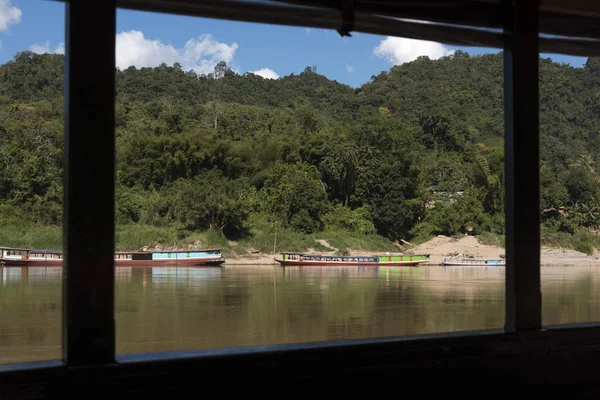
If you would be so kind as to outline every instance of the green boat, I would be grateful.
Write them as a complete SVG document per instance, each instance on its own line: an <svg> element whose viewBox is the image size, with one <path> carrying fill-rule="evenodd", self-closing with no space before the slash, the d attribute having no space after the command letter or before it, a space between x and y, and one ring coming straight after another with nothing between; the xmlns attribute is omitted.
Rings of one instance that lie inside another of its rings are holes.
<svg viewBox="0 0 600 400"><path fill-rule="evenodd" d="M356 256L315 255L299 253L280 253L279 257L274 259L283 266L304 266L313 265L318 266L339 265L383 266L416 266L429 260L429 255L388 255Z"/></svg>

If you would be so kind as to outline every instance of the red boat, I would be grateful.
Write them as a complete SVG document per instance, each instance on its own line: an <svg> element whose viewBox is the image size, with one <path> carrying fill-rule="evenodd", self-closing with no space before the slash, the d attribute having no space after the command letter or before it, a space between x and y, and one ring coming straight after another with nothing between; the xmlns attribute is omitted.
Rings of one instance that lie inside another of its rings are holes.
<svg viewBox="0 0 600 400"><path fill-rule="evenodd" d="M114 258L115 262L115 266L163 266L219 266L226 261L221 254L221 249L202 249L204 250L152 252L116 252ZM2 248L0 255L0 265L7 266L55 266L59 267L63 265L63 254L55 250L40 250L9 248Z"/></svg>

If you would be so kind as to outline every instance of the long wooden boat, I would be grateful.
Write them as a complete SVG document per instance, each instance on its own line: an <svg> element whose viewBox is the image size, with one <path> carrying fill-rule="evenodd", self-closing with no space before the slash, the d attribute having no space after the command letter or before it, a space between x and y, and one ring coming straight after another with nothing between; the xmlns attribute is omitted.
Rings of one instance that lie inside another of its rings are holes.
<svg viewBox="0 0 600 400"><path fill-rule="evenodd" d="M226 261L221 254L221 249L201 249L203 250L179 251L147 252L116 252L114 255L115 266L215 266L219 266ZM55 250L42 250L11 248L0 248L0 265L11 266L63 266L63 254Z"/></svg>
<svg viewBox="0 0 600 400"><path fill-rule="evenodd" d="M496 266L494 267L501 266L505 266L506 264L504 259L461 259L445 258L442 263L443 266Z"/></svg>
<svg viewBox="0 0 600 400"><path fill-rule="evenodd" d="M1 248L0 259L0 265L7 266L34 266L38 265L43 266L62 266L63 262L63 255L61 252L54 250L40 250L16 248Z"/></svg>
<svg viewBox="0 0 600 400"><path fill-rule="evenodd" d="M402 255L400 256L394 255L353 256L335 256L316 255L297 253L281 253L275 260L282 266L293 266L316 265L321 266L338 265L381 266L416 266L429 260L429 255Z"/></svg>

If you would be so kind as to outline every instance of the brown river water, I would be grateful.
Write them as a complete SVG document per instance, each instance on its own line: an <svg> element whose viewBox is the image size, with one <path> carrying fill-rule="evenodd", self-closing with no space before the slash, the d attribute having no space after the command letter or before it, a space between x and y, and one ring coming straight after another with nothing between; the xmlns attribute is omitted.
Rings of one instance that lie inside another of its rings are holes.
<svg viewBox="0 0 600 400"><path fill-rule="evenodd" d="M504 267L312 267L236 266L219 268L118 268L116 272L116 293L117 353L121 354L350 339L502 328L504 321ZM41 267L13 268L0 268L0 364L60 358L62 269ZM543 317L545 325L565 323L600 321L600 271L598 267L570 267L542 267Z"/></svg>

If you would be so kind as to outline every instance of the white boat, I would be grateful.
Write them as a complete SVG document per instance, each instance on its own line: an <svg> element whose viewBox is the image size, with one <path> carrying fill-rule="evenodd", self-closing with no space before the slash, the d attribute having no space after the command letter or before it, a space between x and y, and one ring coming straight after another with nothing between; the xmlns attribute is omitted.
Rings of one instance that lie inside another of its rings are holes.
<svg viewBox="0 0 600 400"><path fill-rule="evenodd" d="M461 259L445 258L442 263L443 266L505 266L506 264L504 259L493 259L489 260L483 259L471 259L469 258L465 259Z"/></svg>

